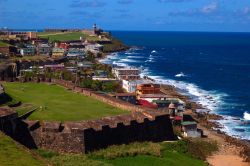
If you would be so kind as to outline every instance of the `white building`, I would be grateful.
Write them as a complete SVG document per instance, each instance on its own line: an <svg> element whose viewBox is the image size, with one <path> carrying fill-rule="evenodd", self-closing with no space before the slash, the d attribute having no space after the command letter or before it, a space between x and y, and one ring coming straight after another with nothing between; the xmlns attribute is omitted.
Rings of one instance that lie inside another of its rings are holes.
<svg viewBox="0 0 250 166"><path fill-rule="evenodd" d="M136 92L136 88L138 84L139 85L153 83L153 81L149 80L142 79L138 80L122 80L122 84L123 90L124 88L127 92L132 93Z"/></svg>
<svg viewBox="0 0 250 166"><path fill-rule="evenodd" d="M103 45L97 44L89 44L85 46L85 50L88 51L90 51L94 53L98 52L103 50Z"/></svg>
<svg viewBox="0 0 250 166"><path fill-rule="evenodd" d="M120 80L136 80L140 79L140 71L139 69L130 67L131 68L113 68L112 71L116 78Z"/></svg>

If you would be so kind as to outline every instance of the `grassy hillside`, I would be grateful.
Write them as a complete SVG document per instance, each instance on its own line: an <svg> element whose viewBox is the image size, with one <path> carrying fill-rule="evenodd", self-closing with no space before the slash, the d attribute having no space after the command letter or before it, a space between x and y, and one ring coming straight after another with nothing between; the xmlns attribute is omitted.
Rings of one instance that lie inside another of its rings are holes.
<svg viewBox="0 0 250 166"><path fill-rule="evenodd" d="M17 111L25 112L26 104L28 110L37 106L38 110L31 115L30 119L35 120L63 121L77 121L91 119L100 118L106 116L110 116L128 113L127 111L121 110L92 98L84 96L80 94L73 93L72 91L69 91L62 87L55 85L49 85L41 83L40 84L34 83L4 83L5 90L13 99L17 101L22 101L23 105L17 108Z"/></svg>
<svg viewBox="0 0 250 166"><path fill-rule="evenodd" d="M0 165L3 166L44 166L48 164L44 163L46 162L40 159L42 158L32 153L28 150L15 142L11 139L0 132Z"/></svg>
<svg viewBox="0 0 250 166"><path fill-rule="evenodd" d="M76 40L80 40L80 37L84 37L82 38L87 39L93 41L98 41L99 39L98 37L92 36L87 35L81 32L61 32L55 33L57 32L51 33L42 32L38 34L39 37L44 38L49 38L50 41L63 41Z"/></svg>
<svg viewBox="0 0 250 166"><path fill-rule="evenodd" d="M208 165L205 162L194 157L190 153L184 152L178 148L180 147L171 148L172 144L178 145L180 142L172 143L154 143L146 142L144 143L134 143L127 145L113 146L106 149L91 153L87 155L82 155L66 154L60 155L55 153L43 151L39 152L42 156L46 158L53 164L59 166L63 165L64 166L94 166L98 165L121 166L160 166L164 165L179 166L204 166ZM185 149L187 145L181 148Z"/></svg>

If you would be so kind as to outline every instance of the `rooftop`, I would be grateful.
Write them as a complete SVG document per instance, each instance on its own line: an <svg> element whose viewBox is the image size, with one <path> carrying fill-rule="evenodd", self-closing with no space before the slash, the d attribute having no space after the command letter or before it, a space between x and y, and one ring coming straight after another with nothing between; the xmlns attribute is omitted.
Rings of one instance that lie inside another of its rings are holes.
<svg viewBox="0 0 250 166"><path fill-rule="evenodd" d="M136 85L141 84L151 84L152 83L153 85L154 82L150 80L144 79L139 79L141 80L137 80L129 81L130 84L138 84Z"/></svg>
<svg viewBox="0 0 250 166"><path fill-rule="evenodd" d="M198 124L194 121L185 121L181 123L183 126L193 125L197 125Z"/></svg>
<svg viewBox="0 0 250 166"><path fill-rule="evenodd" d="M114 68L114 70L121 71L129 70L133 70L140 71L138 70L140 69L131 67L128 67L124 68Z"/></svg>
<svg viewBox="0 0 250 166"><path fill-rule="evenodd" d="M139 96L142 98L168 98L170 97L164 94L143 94Z"/></svg>
<svg viewBox="0 0 250 166"><path fill-rule="evenodd" d="M119 97L126 96L136 96L136 94L134 93L116 93L115 96L121 96Z"/></svg>

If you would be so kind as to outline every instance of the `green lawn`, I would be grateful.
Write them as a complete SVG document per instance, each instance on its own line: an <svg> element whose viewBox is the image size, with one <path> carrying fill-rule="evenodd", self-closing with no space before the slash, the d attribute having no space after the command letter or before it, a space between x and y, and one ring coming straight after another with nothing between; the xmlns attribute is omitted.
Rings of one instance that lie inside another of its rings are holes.
<svg viewBox="0 0 250 166"><path fill-rule="evenodd" d="M165 151L162 157L157 157L151 156L141 155L134 157L129 157L119 158L112 160L106 160L106 162L116 166L160 166L206 166L206 165L203 161L195 159L185 154L182 154L177 152Z"/></svg>
<svg viewBox="0 0 250 166"><path fill-rule="evenodd" d="M91 119L100 118L106 116L110 116L128 113L128 112L111 106L107 104L86 96L69 91L62 87L55 85L49 85L41 83L40 84L34 83L3 83L6 91L15 101L20 101L24 104L28 105L29 110L31 105L35 106L33 107L38 107L37 111L32 114L29 119L34 120L62 121L77 121ZM23 113L25 108L23 105L16 109Z"/></svg>
<svg viewBox="0 0 250 166"><path fill-rule="evenodd" d="M92 156L97 157L96 159L105 163L108 163L112 165L119 166L160 166L164 165L168 166L206 166L205 162L190 156L192 154L180 152L182 151L177 147L172 148L170 143L133 143L128 145L115 146L107 148L107 149L95 152L94 151L93 155L89 157L92 158ZM179 143L172 143L177 145ZM118 156L115 159L114 156ZM98 154L101 153L101 155Z"/></svg>
<svg viewBox="0 0 250 166"><path fill-rule="evenodd" d="M0 41L0 46L9 46L9 44L4 42Z"/></svg>
<svg viewBox="0 0 250 166"><path fill-rule="evenodd" d="M41 157L32 153L27 149L23 147L15 142L10 138L6 136L2 133L0 131L0 165L3 166L46 166L45 161L41 160Z"/></svg>
<svg viewBox="0 0 250 166"><path fill-rule="evenodd" d="M42 32L38 34L39 37L44 38L49 38L50 41L63 41L76 40L80 40L80 37L82 37L92 41L96 41L100 39L99 38L94 36L89 36L81 32L68 32L48 33Z"/></svg>

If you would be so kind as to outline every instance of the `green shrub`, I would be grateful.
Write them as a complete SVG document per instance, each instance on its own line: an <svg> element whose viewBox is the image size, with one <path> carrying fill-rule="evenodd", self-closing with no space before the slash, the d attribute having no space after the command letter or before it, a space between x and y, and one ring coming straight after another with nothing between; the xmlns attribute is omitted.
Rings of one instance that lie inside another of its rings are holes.
<svg viewBox="0 0 250 166"><path fill-rule="evenodd" d="M64 154L66 155L61 155L53 157L50 161L55 166L108 166L109 164L104 163L100 161L97 161L89 159L84 155L70 154Z"/></svg>
<svg viewBox="0 0 250 166"><path fill-rule="evenodd" d="M181 140L176 142L170 143L163 143L162 146L162 150L176 151L182 153L188 153L188 142L184 141L185 140Z"/></svg>
<svg viewBox="0 0 250 166"><path fill-rule="evenodd" d="M187 140L188 144L188 150L191 155L199 159L204 160L209 156L213 154L212 153L218 150L218 146L216 141L205 141L201 139L194 139L192 140Z"/></svg>
<svg viewBox="0 0 250 166"><path fill-rule="evenodd" d="M176 151L182 153L188 154L195 158L202 160L204 160L214 152L218 150L218 147L217 142L213 141L206 141L202 139L198 138L196 139L185 139L172 143L164 143L163 145L163 149L166 150Z"/></svg>
<svg viewBox="0 0 250 166"><path fill-rule="evenodd" d="M127 145L118 145L120 146L115 145L110 147L106 149L101 150L94 152L91 153L90 156L96 158L109 159L113 159L121 157L131 157L139 155L147 155L159 157L161 156L161 146L158 144L156 143L147 142L143 143L134 143Z"/></svg>
<svg viewBox="0 0 250 166"><path fill-rule="evenodd" d="M41 156L41 157L49 159L51 158L60 155L57 153L52 151L41 149L39 149L35 151Z"/></svg>

